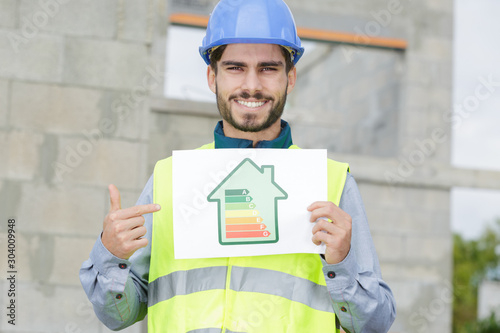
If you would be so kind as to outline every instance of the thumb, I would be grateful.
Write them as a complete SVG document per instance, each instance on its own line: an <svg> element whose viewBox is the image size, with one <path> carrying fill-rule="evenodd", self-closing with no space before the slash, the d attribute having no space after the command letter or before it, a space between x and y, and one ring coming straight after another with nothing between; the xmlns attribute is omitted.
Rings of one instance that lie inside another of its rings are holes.
<svg viewBox="0 0 500 333"><path fill-rule="evenodd" d="M121 209L121 200L120 193L116 186L112 184L111 184L108 186L110 198L110 211L115 211Z"/></svg>

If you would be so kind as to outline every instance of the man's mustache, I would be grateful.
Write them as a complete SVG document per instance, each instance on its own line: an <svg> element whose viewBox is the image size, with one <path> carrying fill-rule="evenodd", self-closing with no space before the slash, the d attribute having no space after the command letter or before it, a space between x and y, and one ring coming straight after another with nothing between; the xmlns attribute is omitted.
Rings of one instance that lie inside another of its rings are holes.
<svg viewBox="0 0 500 333"><path fill-rule="evenodd" d="M229 100L236 99L249 99L251 98L259 100L269 100L273 101L274 99L273 97L262 94L264 93L258 92L252 95L250 93L246 92L242 92L238 94L234 94L229 97Z"/></svg>

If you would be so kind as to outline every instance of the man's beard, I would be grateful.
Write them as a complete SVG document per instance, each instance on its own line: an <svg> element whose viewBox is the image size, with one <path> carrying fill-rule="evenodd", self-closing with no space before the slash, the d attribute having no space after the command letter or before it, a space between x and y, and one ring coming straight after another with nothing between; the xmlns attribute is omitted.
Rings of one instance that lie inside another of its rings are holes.
<svg viewBox="0 0 500 333"><path fill-rule="evenodd" d="M245 91L238 95L231 95L226 102L219 94L217 84L216 86L217 105L219 112L224 120L228 122L232 126L238 130L245 132L259 132L268 128L281 118L287 98L286 90L278 97L279 99L274 105L272 109L270 110L266 120L261 124L255 123L256 115L250 113L245 115L242 124L237 123L231 112L230 103L233 99L246 99L253 98L259 100L265 99L269 102L275 102L275 98L268 96L264 96L261 92L251 95Z"/></svg>

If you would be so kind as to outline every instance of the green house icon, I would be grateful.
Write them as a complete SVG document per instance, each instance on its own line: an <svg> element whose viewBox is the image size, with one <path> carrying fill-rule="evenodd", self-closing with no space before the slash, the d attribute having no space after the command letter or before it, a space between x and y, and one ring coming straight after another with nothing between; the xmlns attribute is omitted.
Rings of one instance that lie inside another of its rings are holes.
<svg viewBox="0 0 500 333"><path fill-rule="evenodd" d="M274 243L279 241L278 218L278 200L288 199L288 194L274 181L274 165L264 165L260 167L250 159L246 157L207 197L208 202L218 202L218 226L219 244L224 245Z"/></svg>

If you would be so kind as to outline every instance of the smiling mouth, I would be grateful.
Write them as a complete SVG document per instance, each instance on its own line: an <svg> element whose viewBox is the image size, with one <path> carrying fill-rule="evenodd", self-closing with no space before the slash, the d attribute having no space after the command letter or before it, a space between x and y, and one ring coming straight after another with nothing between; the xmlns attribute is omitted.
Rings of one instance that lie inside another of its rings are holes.
<svg viewBox="0 0 500 333"><path fill-rule="evenodd" d="M267 103L267 101L257 102L248 102L240 100L236 100L237 103L246 107L251 108L258 108L262 106Z"/></svg>

